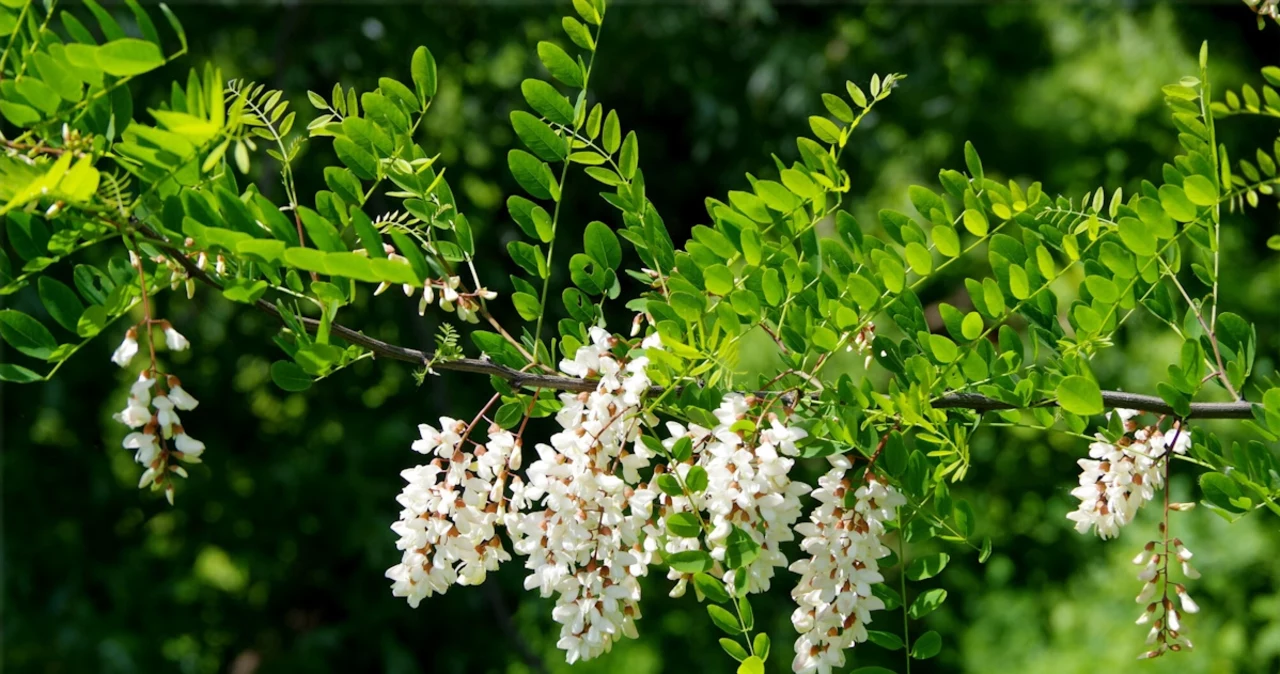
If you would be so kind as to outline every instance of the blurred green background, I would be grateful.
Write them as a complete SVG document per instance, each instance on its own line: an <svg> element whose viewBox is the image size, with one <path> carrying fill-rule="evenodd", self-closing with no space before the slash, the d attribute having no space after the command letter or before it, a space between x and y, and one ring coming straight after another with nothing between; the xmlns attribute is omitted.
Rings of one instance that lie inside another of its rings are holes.
<svg viewBox="0 0 1280 674"><path fill-rule="evenodd" d="M269 381L274 325L263 316L200 289L194 302L161 300L163 314L191 339L193 350L163 358L202 404L183 420L210 449L179 490L176 508L134 488L139 473L110 414L123 407L129 375L108 362L121 326L76 357L51 384L3 387L3 666L10 672L566 672L548 602L522 590L519 560L477 588L456 588L414 610L391 595L382 572L399 559L390 525L417 424L445 415L469 418L487 397L485 381L446 373L418 388L405 364L366 361L300 394L286 394ZM880 207L907 209L906 187L934 182L938 168L961 167L963 141L976 143L989 175L1044 182L1046 192L1079 195L1099 185L1130 190L1159 171L1177 147L1159 87L1195 71L1195 51L1208 39L1217 89L1256 80L1258 67L1280 61L1280 28L1259 32L1244 4L1059 3L1013 4L782 4L709 0L682 3L616 2L610 7L597 61L594 94L637 131L650 195L679 242L706 217L702 200L746 185L743 173L771 171L770 152L790 161L808 115L821 113L820 94L880 71L910 76L863 124L844 156L854 181L851 209L870 228ZM940 630L945 650L914 672L1277 672L1280 668L1280 541L1276 520L1264 512L1231 525L1204 509L1175 515L1174 529L1195 553L1204 577L1190 588L1204 610L1186 621L1196 652L1137 664L1146 630L1133 624L1139 584L1128 561L1155 532L1154 508L1111 543L1075 534L1066 520L1083 440L993 428L977 435L971 476L952 493L972 500L996 551L985 565L959 547L944 575L920 584L951 592L943 608L911 628ZM165 97L169 80L204 62L286 91L303 120L311 115L304 91L327 92L335 81L368 90L387 74L408 82L409 55L420 43L430 46L440 64L441 90L420 138L429 152L440 152L455 190L480 235L479 271L492 289L509 290L505 243L519 234L502 207L513 187L504 154L515 142L506 115L522 105L517 83L540 72L532 47L541 38L563 41L558 22L570 3L177 3L192 42L191 58L133 87L138 110ZM732 672L715 630L692 598L668 599L669 583L657 572L646 584L640 638L572 672ZM1280 277L1264 242L1278 227L1273 203L1224 227L1223 304L1259 325L1259 375L1272 374L1280 335ZM1155 321L1135 317L1094 366L1106 386L1151 392L1179 346ZM439 317L418 318L412 302L391 292L370 304L367 295L342 321L389 341L429 348ZM785 572L771 594L754 602L759 623L774 639L769 672L789 671L792 631ZM577 173L567 182L566 241L590 219L615 220L594 183ZM297 166L302 195L322 189L321 168L334 161L327 142L315 142ZM1270 144L1276 125L1233 120L1219 132L1233 148ZM923 291L922 302L951 301L963 275L986 273L981 255ZM901 656L868 644L851 651L851 663L902 668ZM1173 483L1175 499L1195 499L1191 466L1178 464ZM282 192L263 155L255 176L265 194ZM17 308L41 314L35 301L21 294L7 298ZM1211 428L1228 438L1243 437L1243 428L1221 422ZM901 614L889 613L874 626L900 632ZM511 326L518 318L501 298L498 313ZM796 469L812 478L821 464Z"/></svg>

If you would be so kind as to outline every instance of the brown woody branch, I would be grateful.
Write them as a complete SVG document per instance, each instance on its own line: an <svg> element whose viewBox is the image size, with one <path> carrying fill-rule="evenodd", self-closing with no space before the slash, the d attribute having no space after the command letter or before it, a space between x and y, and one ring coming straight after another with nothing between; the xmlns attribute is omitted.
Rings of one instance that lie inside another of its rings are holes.
<svg viewBox="0 0 1280 674"><path fill-rule="evenodd" d="M460 358L432 363L433 369L474 373L499 377L515 387L569 391L593 391L596 387L595 380L556 375L526 373L486 359ZM422 365L432 362L433 353L384 342L334 322L330 327L331 334L369 350L377 356ZM947 393L931 402L933 407L939 409L967 409L979 411L994 411L1019 408L1019 406L976 393ZM1102 391L1102 399L1107 408L1125 408L1160 414L1176 414L1175 410L1159 397L1118 391ZM1188 419L1252 419L1252 404L1245 401L1221 403L1192 403ZM184 253L170 246L160 246L172 258L178 261L190 276L215 289L221 289L221 285L193 263ZM259 310L283 322L279 309L271 303L260 299L254 304ZM309 332L316 332L321 324L317 319L297 317ZM1058 405L1056 400L1043 400L1034 405L1050 407ZM161 239L155 233L143 227L139 227L150 239Z"/></svg>

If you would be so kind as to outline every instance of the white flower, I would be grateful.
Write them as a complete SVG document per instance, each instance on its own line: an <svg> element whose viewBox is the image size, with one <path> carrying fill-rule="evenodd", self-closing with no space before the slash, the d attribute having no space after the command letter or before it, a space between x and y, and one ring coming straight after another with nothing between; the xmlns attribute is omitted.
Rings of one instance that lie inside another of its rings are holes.
<svg viewBox="0 0 1280 674"><path fill-rule="evenodd" d="M177 414L173 411L174 407L174 403L166 396L161 395L154 398L152 402L152 406L156 411L156 420L161 430L163 435L166 439L172 437L173 433L173 427L180 424L180 420Z"/></svg>
<svg viewBox="0 0 1280 674"><path fill-rule="evenodd" d="M171 351L179 351L186 350L189 346L189 341L181 334L166 320L162 326L165 337L166 345Z"/></svg>
<svg viewBox="0 0 1280 674"><path fill-rule="evenodd" d="M194 409L198 406L199 402L182 388L181 384L177 377L169 375L168 380L169 388L168 397L175 407L180 410L189 411Z"/></svg>
<svg viewBox="0 0 1280 674"><path fill-rule="evenodd" d="M192 438L184 432L179 432L175 434L174 440L177 451L182 452L185 458L190 459L198 459L205 450L205 444L198 440Z"/></svg>
<svg viewBox="0 0 1280 674"><path fill-rule="evenodd" d="M152 414L146 403L141 401L135 397L130 397L126 408L120 412L114 415L114 419L131 428L138 428L150 422L152 418Z"/></svg>
<svg viewBox="0 0 1280 674"><path fill-rule="evenodd" d="M121 367L126 367L138 352L139 348L137 340L137 331L135 327L131 327L127 332L125 338L115 351L111 358L114 363Z"/></svg>
<svg viewBox="0 0 1280 674"><path fill-rule="evenodd" d="M150 467L152 463L159 453L156 437L148 432L134 432L126 435L121 446L127 449L136 449L134 460L141 465Z"/></svg>

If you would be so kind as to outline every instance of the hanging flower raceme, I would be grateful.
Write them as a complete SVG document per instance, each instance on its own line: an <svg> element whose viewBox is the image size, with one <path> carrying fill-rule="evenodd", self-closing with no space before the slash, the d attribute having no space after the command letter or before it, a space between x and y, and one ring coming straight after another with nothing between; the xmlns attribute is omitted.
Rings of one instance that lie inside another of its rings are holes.
<svg viewBox="0 0 1280 674"><path fill-rule="evenodd" d="M664 530L667 518L683 512L702 511L711 528L706 537L709 553L713 559L724 563L729 540L735 531L747 534L761 551L745 569L727 570L722 578L731 589L738 573L746 573L745 588L750 592L768 591L776 569L789 564L779 546L794 540L793 524L801 517L800 497L811 489L806 484L790 481L789 472L799 451L795 443L808 436L803 429L785 424L785 418L774 413L756 411L759 399L732 393L725 396L714 414L719 423L712 429L668 423L670 438L663 442L669 453L679 439L689 438L693 448L692 461L673 464L668 469L678 473L683 484L687 481L689 471L696 465L706 471L707 487L696 494L693 503L685 496L664 496L654 534ZM670 537L663 552L668 555L700 548L698 538ZM676 593L681 593L690 576L671 569L668 577L679 582Z"/></svg>
<svg viewBox="0 0 1280 674"><path fill-rule="evenodd" d="M153 357L150 365L130 387L130 394L125 408L112 417L132 430L121 443L124 448L134 450L134 460L144 468L138 487L164 491L171 505L174 499L174 486L170 475L187 477L186 469L174 462L199 463L206 446L186 433L177 412L193 410L200 403L184 389L176 376L162 374ZM150 327L162 328L168 349L175 351L189 349L189 341L166 320L154 320L147 318L140 324L146 328L147 338L151 339ZM138 352L138 325L129 329L124 340L112 356L113 363L125 367Z"/></svg>
<svg viewBox="0 0 1280 674"><path fill-rule="evenodd" d="M801 635L795 642L794 671L803 674L814 672L828 673L845 664L845 649L867 640L867 626L871 621L871 612L885 607L884 602L872 593L872 586L883 581L877 562L891 553L882 541L886 523L895 520L897 509L907 501L897 490L869 474L856 486L847 475L853 464L845 454L827 457L833 468L822 477L812 495L818 502L808 521L795 527L804 536L800 548L810 556L792 564L789 569L802 576L791 594L798 605L792 615L792 624Z"/></svg>
<svg viewBox="0 0 1280 674"><path fill-rule="evenodd" d="M508 526L517 552L528 557L525 588L538 590L543 597L557 596L552 618L562 625L558 646L565 650L568 663L593 658L609 650L621 636L637 637L635 621L640 618L640 577L645 575L653 553L643 545L643 530L650 517L656 493L642 482L632 488L624 477L638 477L638 470L647 466L649 456L638 451L628 456L624 446L637 440L645 416L640 397L651 387L645 371L649 359L641 355L626 362L612 353L617 340L600 327L590 329L591 343L579 348L572 360L561 361L560 369L568 375L583 378L599 377L595 390L578 394L560 394L563 406L555 418L563 429L537 448L539 457L527 470L529 482L516 488L519 502L543 507L528 513L508 513ZM643 347L658 347L656 335L641 342ZM624 476L616 474L621 465Z"/></svg>
<svg viewBox="0 0 1280 674"><path fill-rule="evenodd" d="M1169 576L1170 563L1179 565L1184 576L1189 579L1199 578L1200 574L1188 563L1193 555L1178 538L1170 540L1166 536L1164 542L1150 541L1132 562L1143 567L1137 578L1145 583L1135 602L1147 605L1135 623L1140 625L1151 624L1145 643L1155 647L1139 655L1139 659L1146 659L1160 656L1169 651L1191 650L1193 645L1186 635L1181 622L1183 614L1199 612L1199 607L1189 595L1184 584L1172 582ZM1161 533L1166 534L1165 524L1161 522Z"/></svg>
<svg viewBox="0 0 1280 674"><path fill-rule="evenodd" d="M407 483L397 500L403 507L399 520L390 527L400 536L396 546L403 552L401 562L387 570L386 577L392 580L393 595L407 598L410 605L416 607L423 598L446 591L450 585L474 585L483 582L488 572L496 569L500 562L510 559L496 535L496 526L500 524L504 505L504 485L509 470L520 465L519 441L510 433L496 426L489 428L487 444L475 444L474 451L466 451L467 424L442 416L439 429L424 424L419 426L421 438L413 443L414 451L434 457L429 464L416 466L400 473Z"/></svg>
<svg viewBox="0 0 1280 674"><path fill-rule="evenodd" d="M1139 413L1130 410L1117 410L1125 426L1125 434L1114 443L1107 440L1100 434L1090 446L1088 459L1080 459L1078 463L1082 470L1078 487L1071 493L1082 502L1067 518L1076 522L1076 530L1085 534L1094 528L1102 539L1117 537L1121 527L1132 521L1138 510L1163 484L1163 464L1170 452L1185 454L1190 446L1189 431L1176 422L1168 436L1156 426L1140 427L1131 419Z"/></svg>

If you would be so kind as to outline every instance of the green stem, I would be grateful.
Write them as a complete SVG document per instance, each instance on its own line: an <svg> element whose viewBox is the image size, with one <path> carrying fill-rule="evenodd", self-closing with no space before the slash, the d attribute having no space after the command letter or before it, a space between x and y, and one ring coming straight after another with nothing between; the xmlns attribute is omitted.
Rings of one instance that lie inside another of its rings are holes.
<svg viewBox="0 0 1280 674"><path fill-rule="evenodd" d="M552 238L548 245L547 260L548 275L543 280L539 304L539 312L533 337L534 353L535 360L540 354L541 330L547 310L547 301L551 276L550 271L552 265L559 219L562 204L565 196L564 191L565 184L571 163L566 154L558 183L559 195L554 207L551 224ZM581 90L585 107L585 99L599 44L599 37L603 28L602 24L598 27L593 40L595 46L588 61L586 69L583 75L583 82ZM571 147L572 141L566 138L566 146Z"/></svg>

